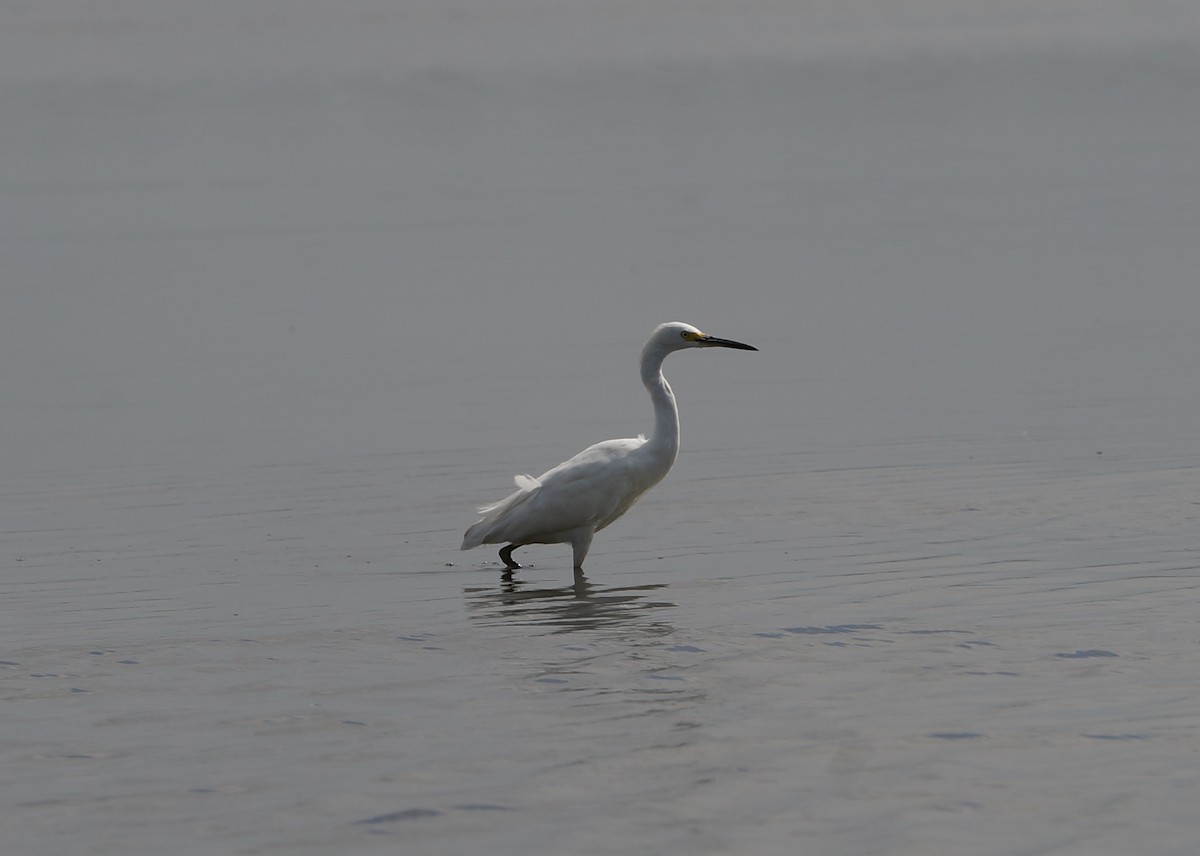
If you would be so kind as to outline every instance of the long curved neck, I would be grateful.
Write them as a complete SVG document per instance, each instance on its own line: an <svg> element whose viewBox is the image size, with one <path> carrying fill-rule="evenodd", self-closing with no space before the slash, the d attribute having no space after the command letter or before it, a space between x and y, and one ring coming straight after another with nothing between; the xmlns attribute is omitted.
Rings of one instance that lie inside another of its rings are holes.
<svg viewBox="0 0 1200 856"><path fill-rule="evenodd" d="M641 378L651 398L654 410L654 426L646 447L659 451L668 469L674 461L679 447L679 422L677 406L673 392L662 372L662 364L668 352L652 348L648 345L642 354L641 367Z"/></svg>

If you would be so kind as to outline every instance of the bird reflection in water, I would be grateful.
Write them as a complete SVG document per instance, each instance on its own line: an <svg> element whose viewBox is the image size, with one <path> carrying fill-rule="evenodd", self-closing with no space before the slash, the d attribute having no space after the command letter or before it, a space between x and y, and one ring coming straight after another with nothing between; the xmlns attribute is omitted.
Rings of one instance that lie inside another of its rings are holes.
<svg viewBox="0 0 1200 856"><path fill-rule="evenodd" d="M510 624L543 625L559 633L637 623L643 630L668 632L671 628L667 622L653 619L653 614L662 609L674 607L674 603L649 598L650 593L667 588L666 584L647 584L621 587L601 588L591 583L581 569L575 569L573 584L561 587L537 588L518 578L510 570L503 573L498 587L467 587L468 605L475 617L488 624Z"/></svg>

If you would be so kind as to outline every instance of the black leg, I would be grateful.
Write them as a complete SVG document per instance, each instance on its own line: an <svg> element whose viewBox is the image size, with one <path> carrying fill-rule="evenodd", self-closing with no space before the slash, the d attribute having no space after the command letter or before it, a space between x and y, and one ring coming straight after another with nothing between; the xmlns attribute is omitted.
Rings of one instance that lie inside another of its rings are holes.
<svg viewBox="0 0 1200 856"><path fill-rule="evenodd" d="M519 569L522 566L512 558L512 554L513 550L523 545L517 544L510 544L499 550L499 556L509 570Z"/></svg>

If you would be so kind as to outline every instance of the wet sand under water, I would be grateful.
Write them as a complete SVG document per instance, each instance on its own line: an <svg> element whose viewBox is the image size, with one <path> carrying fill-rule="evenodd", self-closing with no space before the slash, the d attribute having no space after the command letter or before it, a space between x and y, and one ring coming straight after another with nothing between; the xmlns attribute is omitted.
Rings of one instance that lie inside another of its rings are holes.
<svg viewBox="0 0 1200 856"><path fill-rule="evenodd" d="M791 472L755 472L772 463L748 453L685 453L675 474L596 541L586 577L573 580L563 548L529 547L530 568L503 575L491 552L455 553L460 494L473 490L488 456L398 455L187 476L151 468L95 470L69 481L29 477L0 496L16 563L4 583L5 833L14 852L177 853L481 852L502 853L737 852L1182 854L1194 850L1195 745L1196 471L1174 460L1112 460L1091 452L1063 463L1018 459L1002 462L895 448L807 458ZM22 527L50 505L60 513L54 532ZM849 457L910 459L911 465L849 466Z"/></svg>

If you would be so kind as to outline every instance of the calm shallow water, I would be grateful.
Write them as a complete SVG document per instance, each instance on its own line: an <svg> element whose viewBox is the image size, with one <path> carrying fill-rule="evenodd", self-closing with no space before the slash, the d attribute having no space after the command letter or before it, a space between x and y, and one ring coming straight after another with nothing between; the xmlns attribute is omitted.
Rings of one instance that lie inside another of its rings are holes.
<svg viewBox="0 0 1200 856"><path fill-rule="evenodd" d="M1194 854L1200 725L1194 695L1200 498L1195 450L1200 175L1195 13L1168 3L1142 4L1036 34L1015 19L946 16L916 6L870 23L824 11L802 41L781 39L779 10L747 16L739 36L673 8L604 29L632 40L557 39L524 4L470 32L504 32L519 62L427 13L419 40L403 19L354 6L344 15L154 11L127 0L120 21L24 16L1 52L0 238L6 257L0 410L0 682L5 843L19 853L525 853ZM665 365L682 405L683 451L670 477L596 541L581 579L563 547L526 547L527 568L506 577L491 550L456 550L474 505L505 495L515 472L539 472L593 441L649 428L634 357L653 324L674 317L761 347L761 354L676 354ZM129 51L150 33L162 52Z"/></svg>
<svg viewBox="0 0 1200 856"><path fill-rule="evenodd" d="M1154 840L1153 853L1185 853L1192 844L1194 715L1195 469L1164 461L949 461L855 468L833 455L777 477L731 475L698 453L596 546L587 577L573 582L562 550L530 548L533 566L507 578L487 553L455 554L457 501L490 455L480 451L439 470L440 455L392 456L181 477L157 469L94 471L71 483L37 477L5 495L8 547L19 558L6 578L5 753L14 841L30 850L45 840L90 853L178 846L189 852L465 851L602 853L647 846L664 851L771 852L796 846L866 853L1013 852L1118 853ZM54 532L35 530L47 507L56 509Z"/></svg>

